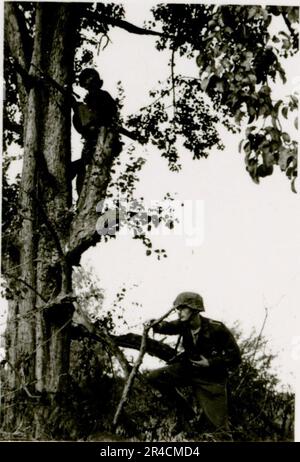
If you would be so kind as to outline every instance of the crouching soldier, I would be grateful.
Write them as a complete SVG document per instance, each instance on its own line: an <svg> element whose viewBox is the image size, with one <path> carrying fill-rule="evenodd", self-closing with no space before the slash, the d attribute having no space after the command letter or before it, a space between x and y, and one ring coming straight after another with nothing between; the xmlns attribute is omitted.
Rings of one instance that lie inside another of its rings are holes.
<svg viewBox="0 0 300 462"><path fill-rule="evenodd" d="M197 401L212 424L217 434L223 435L220 439L227 439L230 434L228 418L227 391L227 384L228 370L236 368L241 361L240 350L232 334L224 324L202 316L204 309L203 299L199 294L191 292L185 292L178 295L174 302L174 307L178 312L178 320L169 322L163 321L153 326L153 331L162 334L182 336L183 353L174 358L169 365L149 372L147 377L150 383L169 398L172 403L177 405L180 416L188 419L194 416L192 408L188 409L186 401L177 388L188 386L192 386Z"/></svg>

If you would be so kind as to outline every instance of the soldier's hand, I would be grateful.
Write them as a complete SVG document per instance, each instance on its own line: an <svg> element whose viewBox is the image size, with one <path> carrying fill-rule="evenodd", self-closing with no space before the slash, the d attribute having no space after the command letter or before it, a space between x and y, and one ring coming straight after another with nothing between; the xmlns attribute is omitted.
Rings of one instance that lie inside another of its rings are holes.
<svg viewBox="0 0 300 462"><path fill-rule="evenodd" d="M151 319L147 321L143 324L145 328L151 328L153 323L157 320L155 319Z"/></svg>
<svg viewBox="0 0 300 462"><path fill-rule="evenodd" d="M201 367L209 367L209 362L205 357L201 355L200 357L201 359L196 361L194 360L190 360L193 365Z"/></svg>

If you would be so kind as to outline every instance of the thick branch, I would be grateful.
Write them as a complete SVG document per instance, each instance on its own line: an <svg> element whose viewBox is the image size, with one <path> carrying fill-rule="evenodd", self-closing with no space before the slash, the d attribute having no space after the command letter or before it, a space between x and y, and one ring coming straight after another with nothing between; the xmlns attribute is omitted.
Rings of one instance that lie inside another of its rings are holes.
<svg viewBox="0 0 300 462"><path fill-rule="evenodd" d="M82 309L78 303L74 302L75 311L73 318L75 325L73 329L74 338L78 335L78 330L76 326L80 326L79 333L81 335L91 337L98 341L103 342L103 338L108 343L116 348L120 347L132 349L141 350L142 344L142 336L137 334L129 333L125 335L118 335L120 336L105 334L102 329L97 329L93 323L92 323L87 315ZM169 361L176 354L176 350L170 346L161 342L148 338L147 339L146 348L145 352L152 356L154 356L165 361ZM173 310L173 308L158 319L152 322L148 327L152 327L168 316ZM124 355L125 361L125 370L130 373L131 369ZM120 362L124 362L122 358ZM84 330L81 329L84 326Z"/></svg>
<svg viewBox="0 0 300 462"><path fill-rule="evenodd" d="M5 18L5 39L12 55L15 60L24 68L28 68L28 61L26 57L23 40L24 40L19 21L19 15L17 11L17 5L12 2L5 2L4 8Z"/></svg>
<svg viewBox="0 0 300 462"><path fill-rule="evenodd" d="M138 141L138 140L135 134L123 127L120 127L119 131L120 133L121 134L133 140L134 141Z"/></svg>
<svg viewBox="0 0 300 462"><path fill-rule="evenodd" d="M149 330L154 326L158 324L166 318L175 308L171 308L171 309L157 320L155 320L149 323L144 324L143 334L142 336L139 354L136 360L127 380L124 387L121 399L118 406L114 417L113 422L114 427L116 427L123 408L125 404L129 398L130 391L136 377L139 371L139 367L141 366L145 354L147 349L147 343Z"/></svg>
<svg viewBox="0 0 300 462"><path fill-rule="evenodd" d="M123 391L121 399L118 406L114 417L113 422L114 427L116 427L124 406L128 399L131 388L133 384L135 378L138 372L139 368L142 363L146 350L147 342L147 338L150 327L144 327L144 329L140 348L138 357L126 382Z"/></svg>
<svg viewBox="0 0 300 462"><path fill-rule="evenodd" d="M85 179L77 205L77 212L71 224L69 239L66 245L66 252L71 261L75 264L79 261L81 254L91 246L96 244L100 239L100 235L97 233L96 226L102 210L101 203L106 197L106 191L110 180L111 168L114 157L113 147L116 136L111 130L101 127L97 142L93 152L88 152L92 160L86 166Z"/></svg>
<svg viewBox="0 0 300 462"><path fill-rule="evenodd" d="M147 346L146 353L151 356L156 357L164 361L168 361L174 356L175 352L173 348L168 345L152 339L148 338L147 341ZM142 337L137 334L129 333L129 334L117 336L113 335L109 337L114 340L115 343L118 347L132 349L136 350L140 350ZM100 336L86 330L84 331L80 330L80 335L86 336L94 339L98 341L102 341L103 340L99 337ZM78 332L76 327L73 327L73 334L75 338Z"/></svg>
<svg viewBox="0 0 300 462"><path fill-rule="evenodd" d="M123 29L130 33L141 35L142 35L163 36L164 34L160 32L142 28L134 25L128 22L123 20L110 18L108 22L108 23L112 25Z"/></svg>
<svg viewBox="0 0 300 462"><path fill-rule="evenodd" d="M148 338L146 352L150 355L158 358L164 361L168 361L174 356L175 352L173 348L166 344L160 342L156 340ZM141 346L142 337L137 334L129 333L125 335L113 336L113 337L118 345L121 347L139 350Z"/></svg>

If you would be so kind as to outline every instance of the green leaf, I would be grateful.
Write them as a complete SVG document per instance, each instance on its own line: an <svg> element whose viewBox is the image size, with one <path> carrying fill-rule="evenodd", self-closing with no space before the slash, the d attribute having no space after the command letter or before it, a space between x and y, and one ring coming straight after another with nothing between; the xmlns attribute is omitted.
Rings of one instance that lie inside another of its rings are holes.
<svg viewBox="0 0 300 462"><path fill-rule="evenodd" d="M250 19L254 17L255 15L256 17L257 12L257 8L254 6L248 9L248 18Z"/></svg>
<svg viewBox="0 0 300 462"><path fill-rule="evenodd" d="M255 115L256 113L256 109L252 106L248 105L248 111L251 116Z"/></svg>
<svg viewBox="0 0 300 462"><path fill-rule="evenodd" d="M241 140L238 146L238 150L240 154L241 153L243 142L244 144L245 140Z"/></svg>
<svg viewBox="0 0 300 462"><path fill-rule="evenodd" d="M234 117L236 122L236 123L240 123L245 114L244 112L238 109L235 113Z"/></svg>
<svg viewBox="0 0 300 462"><path fill-rule="evenodd" d="M201 89L204 91L206 91L207 88L209 83L210 78L208 78L204 79L201 83Z"/></svg>
<svg viewBox="0 0 300 462"><path fill-rule="evenodd" d="M253 122L255 119L255 115L251 115L248 120L248 122L249 124Z"/></svg>
<svg viewBox="0 0 300 462"><path fill-rule="evenodd" d="M263 150L262 154L264 165L267 167L269 167L273 165L274 163L274 146L272 143L271 146L267 147L267 145ZM277 146L276 143L275 146Z"/></svg>
<svg viewBox="0 0 300 462"><path fill-rule="evenodd" d="M281 147L279 151L279 155L278 164L279 166L282 171L285 171L287 167L287 161L290 155L290 153L289 149L282 147Z"/></svg>
<svg viewBox="0 0 300 462"><path fill-rule="evenodd" d="M282 31L279 31L279 35L283 35L284 37L289 38L289 36L286 32Z"/></svg>
<svg viewBox="0 0 300 462"><path fill-rule="evenodd" d="M251 151L251 146L249 141L247 141L244 146L244 150L246 154L249 154Z"/></svg>
<svg viewBox="0 0 300 462"><path fill-rule="evenodd" d="M279 108L283 102L284 101L280 100L279 101L278 100L274 106L274 110L276 111L277 114L279 109Z"/></svg>
<svg viewBox="0 0 300 462"><path fill-rule="evenodd" d="M202 54L199 54L196 58L196 63L198 67L201 67L203 62L203 58Z"/></svg>
<svg viewBox="0 0 300 462"><path fill-rule="evenodd" d="M286 106L284 106L281 111L283 116L283 117L287 119L288 117L288 107Z"/></svg>
<svg viewBox="0 0 300 462"><path fill-rule="evenodd" d="M290 105L289 105L291 109L291 110L299 108L298 107L298 98L294 95L290 95Z"/></svg>
<svg viewBox="0 0 300 462"><path fill-rule="evenodd" d="M279 68L278 71L281 78L284 84L287 82L285 71L281 68Z"/></svg>
<svg viewBox="0 0 300 462"><path fill-rule="evenodd" d="M256 127L254 126L249 126L251 127L247 127L246 132L246 136L248 137L250 133L256 129Z"/></svg>
<svg viewBox="0 0 300 462"><path fill-rule="evenodd" d="M252 84L256 84L257 79L255 74L249 74L248 76L249 80Z"/></svg>
<svg viewBox="0 0 300 462"><path fill-rule="evenodd" d="M275 43L279 43L280 41L280 39L276 36L275 35L272 37L272 41Z"/></svg>
<svg viewBox="0 0 300 462"><path fill-rule="evenodd" d="M263 115L267 114L268 116L268 109L269 109L267 105L264 104L264 105L260 107L259 111L259 115ZM276 128L276 125L275 126Z"/></svg>
<svg viewBox="0 0 300 462"><path fill-rule="evenodd" d="M289 133L283 132L281 136L282 136L283 140L288 143L291 141L290 135L288 134Z"/></svg>
<svg viewBox="0 0 300 462"><path fill-rule="evenodd" d="M272 124L274 128L277 128L277 118L273 116L272 117Z"/></svg>

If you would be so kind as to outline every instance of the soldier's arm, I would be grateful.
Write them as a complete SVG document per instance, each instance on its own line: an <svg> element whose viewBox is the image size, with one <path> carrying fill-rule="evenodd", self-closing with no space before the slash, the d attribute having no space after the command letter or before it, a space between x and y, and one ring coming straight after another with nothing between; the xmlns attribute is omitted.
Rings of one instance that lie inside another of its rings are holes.
<svg viewBox="0 0 300 462"><path fill-rule="evenodd" d="M217 367L219 366L224 367L224 366L229 369L234 369L239 365L241 361L241 357L240 350L233 335L227 327L223 325L219 330L218 335L218 340L219 344L216 346L219 353L215 355L208 359L210 366Z"/></svg>
<svg viewBox="0 0 300 462"><path fill-rule="evenodd" d="M112 97L107 91L102 91L101 95L101 103L99 108L102 113L101 118L106 121L106 125L111 125L115 120L117 116L118 111L116 102Z"/></svg>
<svg viewBox="0 0 300 462"><path fill-rule="evenodd" d="M157 333L169 335L177 335L181 333L182 327L180 322L178 321L173 321L169 322L165 321L163 321L153 326L153 331Z"/></svg>

